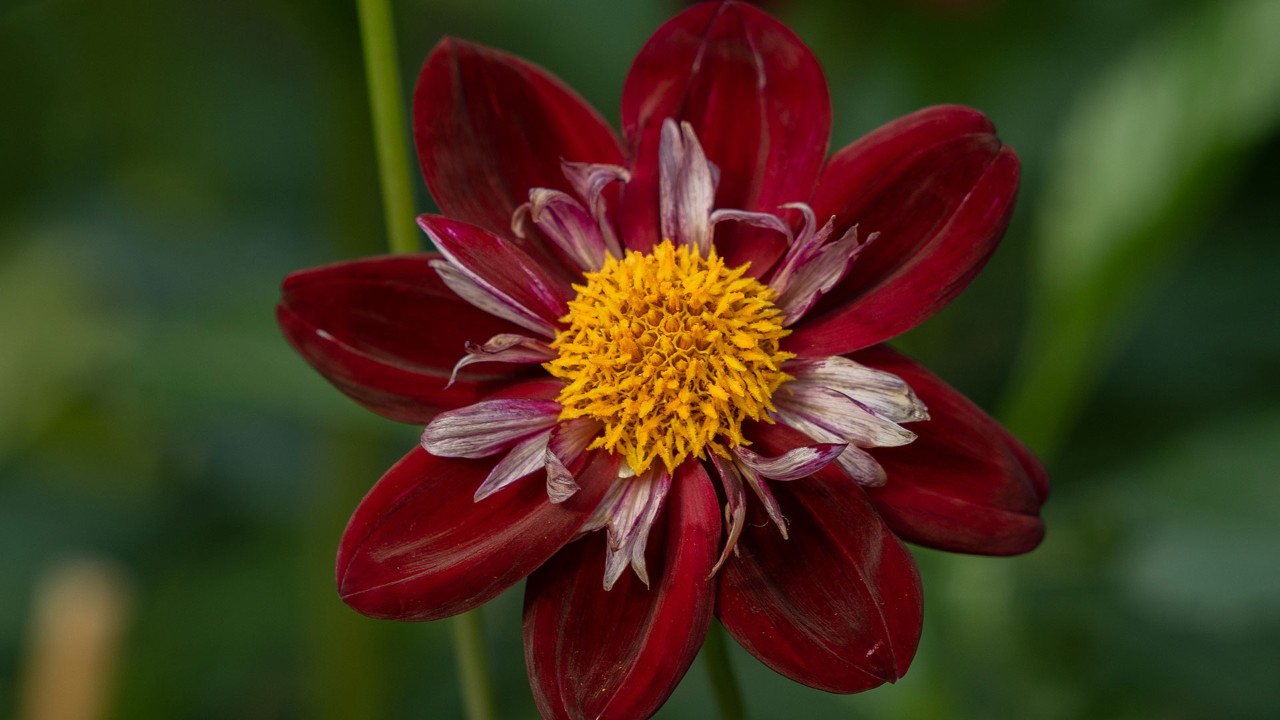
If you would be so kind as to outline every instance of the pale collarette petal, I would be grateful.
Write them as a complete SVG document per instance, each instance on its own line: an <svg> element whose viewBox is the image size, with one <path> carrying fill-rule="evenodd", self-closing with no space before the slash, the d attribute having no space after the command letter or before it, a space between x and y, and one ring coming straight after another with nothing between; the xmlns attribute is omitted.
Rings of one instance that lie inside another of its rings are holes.
<svg viewBox="0 0 1280 720"><path fill-rule="evenodd" d="M786 482L804 478L816 473L839 456L846 447L846 443L820 443L795 448L775 457L765 457L744 446L738 446L732 450L738 461L770 480Z"/></svg>
<svg viewBox="0 0 1280 720"><path fill-rule="evenodd" d="M534 188L529 191L528 219L549 239L585 271L596 271L603 264L607 246L597 219L576 199L561 191L543 188ZM513 230L520 226L513 221ZM520 227L519 232L524 233L526 228Z"/></svg>
<svg viewBox="0 0 1280 720"><path fill-rule="evenodd" d="M845 441L861 447L894 447L906 444L915 439L915 434L893 422L878 416L849 396L827 387L815 384L792 381L775 396L774 401L776 407L790 417L800 416L812 424L823 428Z"/></svg>
<svg viewBox="0 0 1280 720"><path fill-rule="evenodd" d="M435 455L443 457L479 458L494 455L507 449L529 436L549 429L556 424L561 408L560 404L552 400L530 399L496 399L484 401L440 414L424 428L421 441L423 448Z"/></svg>
<svg viewBox="0 0 1280 720"><path fill-rule="evenodd" d="M520 441L497 463L475 492L473 499L477 502L505 488L517 480L546 467L547 443L552 431L547 430Z"/></svg>
<svg viewBox="0 0 1280 720"><path fill-rule="evenodd" d="M545 463L547 474L547 491L550 502L559 503L567 499L580 489L573 475L566 466L579 457L600 431L600 424L590 419L581 418L558 423L551 431L545 454Z"/></svg>
<svg viewBox="0 0 1280 720"><path fill-rule="evenodd" d="M817 302L824 295L837 285L848 273L862 250L878 236L873 234L866 242L859 243L856 225L837 241L821 247L814 258L798 266L786 285L785 289L780 291L776 304L783 311L786 325L793 324L806 314Z"/></svg>
<svg viewBox="0 0 1280 720"><path fill-rule="evenodd" d="M555 453L549 447L544 450L544 460L547 476L546 480L548 501L554 504L559 504L570 498L581 489L573 475Z"/></svg>
<svg viewBox="0 0 1280 720"><path fill-rule="evenodd" d="M544 341L513 333L503 333L492 337L482 345L470 341L465 344L466 355L455 364L447 388L454 383L460 370L472 364L485 362L526 363L532 364L545 362L555 358L556 354Z"/></svg>
<svg viewBox="0 0 1280 720"><path fill-rule="evenodd" d="M746 509L746 498L741 476L731 460L727 460L713 454L711 459L721 480L721 484L725 494L726 500L723 512L728 530L723 550L711 572L712 577L717 573L732 552L736 553L736 547L745 523Z"/></svg>
<svg viewBox="0 0 1280 720"><path fill-rule="evenodd" d="M572 162L565 160L562 164L562 172L580 198L590 210L596 221L608 252L615 257L621 257L623 253L614 225L610 218L604 196L605 189L614 182L628 183L632 174L625 168L616 165Z"/></svg>
<svg viewBox="0 0 1280 720"><path fill-rule="evenodd" d="M870 487L876 487L884 485L887 479L885 472L876 460L869 453L850 442L836 459L835 463L852 479L859 484ZM776 413L778 421L795 429L820 442L837 443L848 440L802 416L792 413L779 407Z"/></svg>
<svg viewBox="0 0 1280 720"><path fill-rule="evenodd" d="M678 245L690 245L704 256L711 250L711 229L710 220L715 194L715 180L714 173L692 128L687 122L678 123L669 118L663 122L659 152L660 219L663 236Z"/></svg>
<svg viewBox="0 0 1280 720"><path fill-rule="evenodd" d="M608 538L604 584L605 591L611 589L625 568L630 565L641 581L648 585L649 581L644 554L650 532L666 499L672 480L671 473L660 467L656 467L643 474L629 478L620 478L621 491L606 498L602 508L610 505L606 523Z"/></svg>
<svg viewBox="0 0 1280 720"><path fill-rule="evenodd" d="M526 329L549 338L555 337L555 328L532 312L508 297L485 287L449 261L445 260L435 260L430 263L447 287L460 297L477 308L497 317L507 320Z"/></svg>
<svg viewBox="0 0 1280 720"><path fill-rule="evenodd" d="M786 371L794 377L797 383L821 386L833 389L853 399L876 415L890 422L901 423L928 420L929 416L927 409L907 383L896 375L864 365L842 356L833 356L820 359L796 359L788 362L785 366Z"/></svg>

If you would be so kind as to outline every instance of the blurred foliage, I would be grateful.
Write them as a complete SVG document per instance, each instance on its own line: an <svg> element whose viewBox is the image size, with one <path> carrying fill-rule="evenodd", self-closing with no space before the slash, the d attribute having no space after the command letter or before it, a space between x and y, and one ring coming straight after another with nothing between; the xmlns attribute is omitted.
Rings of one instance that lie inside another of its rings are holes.
<svg viewBox="0 0 1280 720"><path fill-rule="evenodd" d="M378 420L338 395L279 339L272 316L280 279L291 270L385 248L354 2L305 0L208 3L11 0L0 8L0 97L0 390L0 664L0 716L16 709L38 579L75 556L108 556L129 572L135 599L110 705L116 718L456 717L459 711L446 626L370 622L345 609L332 592L333 550L348 513L380 472L415 440L416 429ZM1047 542L1031 555L1002 561L918 551L926 589L926 629L917 663L898 685L846 698L794 686L738 651L734 657L753 717L1271 718L1280 716L1280 590L1276 577L1280 407L1280 325L1276 320L1277 222L1280 5L1272 0L1087 0L947 2L776 0L768 5L811 44L832 80L836 148L891 118L929 104L958 101L986 110L1025 161L1021 204L1002 250L962 298L900 343L988 409L1003 395L1014 423L1053 455ZM616 121L622 80L636 49L679 2L569 0L404 0L395 4L405 85L442 33L496 45L549 67ZM534 717L520 653L518 590L485 609L501 715ZM659 717L708 717L712 700L697 665Z"/></svg>
<svg viewBox="0 0 1280 720"><path fill-rule="evenodd" d="M1196 8L1150 38L1083 92L1065 123L1046 193L1037 213L1039 248L1033 296L1035 310L1019 378L1010 391L1009 423L1040 452L1053 452L1063 430L1072 424L1097 372L1112 354L1100 349L1133 312L1147 289L1172 262L1236 180L1241 162L1280 121L1280 45L1274 41L1280 25L1280 4L1269 0L1240 0Z"/></svg>

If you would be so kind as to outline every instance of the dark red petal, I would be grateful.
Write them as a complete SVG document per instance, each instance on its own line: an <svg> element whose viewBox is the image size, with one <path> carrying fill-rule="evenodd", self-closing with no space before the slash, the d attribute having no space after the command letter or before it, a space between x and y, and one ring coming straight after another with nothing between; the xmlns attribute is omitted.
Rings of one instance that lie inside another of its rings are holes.
<svg viewBox="0 0 1280 720"><path fill-rule="evenodd" d="M910 542L949 551L996 555L1018 554L1035 548L1043 538L1044 528L1039 513L1049 491L1048 476L1040 462L1004 428L965 397L923 367L886 346L877 346L851 356L854 360L902 377L926 405L932 419L907 426L919 436L910 444L896 448L876 448L871 451L887 472L888 482L882 487L867 490L870 498L893 531Z"/></svg>
<svg viewBox="0 0 1280 720"><path fill-rule="evenodd" d="M838 473L826 470L810 478L770 485L788 522L789 539L783 539L758 503L752 503L745 530L738 545L739 554L722 567L716 614L737 641L770 668L800 683L832 692L854 693L896 680L906 673L919 641L922 619L922 590L913 557L878 517L860 488Z"/></svg>
<svg viewBox="0 0 1280 720"><path fill-rule="evenodd" d="M838 355L866 347L911 329L945 305L967 286L996 248L1011 215L1019 179L1019 161L1013 150L1001 144L991 123L979 112L954 105L926 109L887 124L837 153L825 167L812 206L819 219L835 215L835 237L856 223L863 238L877 232L881 235L862 252L846 278L826 295L785 341L786 349L807 356Z"/></svg>
<svg viewBox="0 0 1280 720"><path fill-rule="evenodd" d="M536 186L571 191L561 169L561 161L623 164L623 152L613 130L585 100L544 69L500 51L447 37L430 54L420 75L414 98L414 133L421 167L431 194L446 215L473 223L510 239L539 259L546 251L536 241L516 239L509 228L515 208L528 201L528 191Z"/></svg>
<svg viewBox="0 0 1280 720"><path fill-rule="evenodd" d="M277 316L285 337L305 359L339 389L373 411L400 422L425 423L440 411L467 405L519 378L529 377L530 369L496 365L463 370L454 384L446 390L452 367L464 355L466 342L483 342L497 333L523 332L517 326L478 310L452 293L429 265L435 253L368 258L299 271L284 280Z"/></svg>
<svg viewBox="0 0 1280 720"><path fill-rule="evenodd" d="M532 399L553 400L557 398L564 385L562 381L543 375L541 376L514 382L487 396L486 399Z"/></svg>
<svg viewBox="0 0 1280 720"><path fill-rule="evenodd" d="M533 474L477 503L471 497L497 459L469 460L434 457L418 446L389 470L358 506L342 537L336 563L338 590L344 601L359 612L374 617L407 620L433 620L464 612L488 601L536 569L572 538L602 499L617 470L617 459L603 453L593 453L586 467L575 474L580 490L559 505L548 502L544 480Z"/></svg>
<svg viewBox="0 0 1280 720"><path fill-rule="evenodd" d="M714 563L720 534L719 506L706 471L696 462L686 462L677 472L663 518L653 528L646 559L653 587L646 587L628 568L609 592L602 589L605 560L605 533L595 533L563 550L530 577L526 589L524 628L527 667L537 705L544 718L647 718L662 705L690 666L707 632L712 615L713 585L707 578Z"/></svg>
<svg viewBox="0 0 1280 720"><path fill-rule="evenodd" d="M708 2L685 11L658 29L636 58L624 86L621 114L624 134L634 150L633 178L624 191L625 232L628 246L644 250L659 239L657 173L660 126L665 118L690 121L710 160L721 169L715 207L772 211L785 202L807 201L827 150L831 120L830 101L823 73L812 53L791 30L754 7L738 2ZM775 233L728 223L717 229L719 247L733 265L752 260L755 274L765 271L784 249L785 241Z"/></svg>
<svg viewBox="0 0 1280 720"><path fill-rule="evenodd" d="M470 276L477 277L487 285L553 326L568 312L567 304L574 294L568 283L548 272L545 266L503 238L474 225L437 215L420 215L417 221L441 251Z"/></svg>

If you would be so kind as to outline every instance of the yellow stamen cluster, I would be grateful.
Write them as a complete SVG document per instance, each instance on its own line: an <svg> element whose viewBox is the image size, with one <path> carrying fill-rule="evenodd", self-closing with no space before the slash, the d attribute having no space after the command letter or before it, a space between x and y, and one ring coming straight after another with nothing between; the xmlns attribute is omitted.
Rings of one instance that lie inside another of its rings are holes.
<svg viewBox="0 0 1280 720"><path fill-rule="evenodd" d="M600 271L587 274L562 322L567 324L550 346L560 354L543 367L567 383L557 399L564 407L559 419L590 417L603 424L602 434L589 446L619 453L636 473L644 472L658 457L670 471L688 456L705 458L708 450L724 456L729 448L745 443L740 426L746 419L767 419L771 395L789 378L780 365L794 354L779 351L779 340L791 332L782 328L782 313L772 304L776 292L745 274L747 265L729 270L713 250L705 258L686 246L676 247L668 240L655 247L650 255L631 251L622 260L609 256Z"/></svg>

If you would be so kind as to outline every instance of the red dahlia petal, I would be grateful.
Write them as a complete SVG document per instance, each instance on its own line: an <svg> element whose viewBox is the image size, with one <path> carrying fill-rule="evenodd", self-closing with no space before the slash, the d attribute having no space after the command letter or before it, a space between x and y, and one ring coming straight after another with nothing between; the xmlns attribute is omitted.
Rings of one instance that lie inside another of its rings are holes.
<svg viewBox="0 0 1280 720"><path fill-rule="evenodd" d="M860 488L838 474L827 470L812 477L770 486L788 523L789 539L781 538L758 503L753 503L736 555L721 570L716 615L739 643L770 668L798 682L831 692L854 693L896 680L906 672L916 650L922 623L922 594L914 558L881 521Z"/></svg>
<svg viewBox="0 0 1280 720"><path fill-rule="evenodd" d="M336 563L338 588L345 603L371 617L405 620L434 620L469 610L490 600L540 566L574 536L603 497L617 470L617 460L604 453L593 454L585 469L574 474L581 489L559 505L548 502L545 481L535 473L476 503L471 497L494 464L494 459L470 460L434 457L417 446L383 476L358 506L343 534Z"/></svg>
<svg viewBox="0 0 1280 720"><path fill-rule="evenodd" d="M562 381L550 377L540 372L535 378L521 380L504 387L490 395L485 399L521 399L554 400L565 385Z"/></svg>
<svg viewBox="0 0 1280 720"><path fill-rule="evenodd" d="M537 706L545 718L647 718L662 705L690 666L707 632L712 615L712 583L706 579L714 563L720 535L719 510L716 495L705 471L697 461L685 463L677 472L663 518L653 528L647 559L652 586L647 588L632 572L625 571L610 591L602 590L606 537L600 532L567 547L531 576L526 587L524 629L527 667Z"/></svg>
<svg viewBox="0 0 1280 720"><path fill-rule="evenodd" d="M690 122L709 159L720 168L720 180L715 207L772 211L785 202L807 201L827 150L831 122L830 101L823 73L812 53L791 30L759 10L746 4L709 2L687 10L660 27L637 56L624 85L621 115L624 134L634 150L633 178L624 189L624 232L628 246L643 251L661 239L658 221L658 149L661 124L667 117ZM778 234L755 228L726 225L717 229L723 252L733 265L753 261L753 274L762 274L786 247Z"/></svg>
<svg viewBox="0 0 1280 720"><path fill-rule="evenodd" d="M856 223L862 236L881 233L859 256L848 275L815 306L784 342L787 350L806 356L838 355L866 347L909 330L937 311L964 289L994 251L1011 215L1019 177L1019 161L1013 150L1001 144L991 123L979 112L955 105L926 109L891 122L835 154L825 167L812 203L817 218L836 216L835 236Z"/></svg>
<svg viewBox="0 0 1280 720"><path fill-rule="evenodd" d="M907 541L944 550L1004 556L1029 551L1040 543L1045 530L1038 513L1048 494L1048 477L1042 465L1025 447L986 413L925 368L886 346L877 346L851 356L857 361L904 378L928 408L931 419L908 426L919 435L913 443L902 447L871 450L890 478L883 487L868 490L869 497L894 532Z"/></svg>
<svg viewBox="0 0 1280 720"><path fill-rule="evenodd" d="M423 424L440 411L470 404L519 378L528 376L527 368L491 365L461 371L455 383L446 389L453 366L465 353L466 342L482 342L495 334L519 331L518 327L471 307L447 289L429 263L439 255L420 254L377 257L297 271L284 280L277 316L284 334L296 350L335 386L371 410L395 420Z"/></svg>
<svg viewBox="0 0 1280 720"><path fill-rule="evenodd" d="M414 131L421 168L430 191L443 213L500 234L540 258L550 257L535 239L521 240L509 231L513 211L528 200L528 191L536 186L571 191L561 169L561 160L622 165L623 152L613 130L587 102L546 70L503 52L447 37L434 49L423 67L414 96Z"/></svg>

